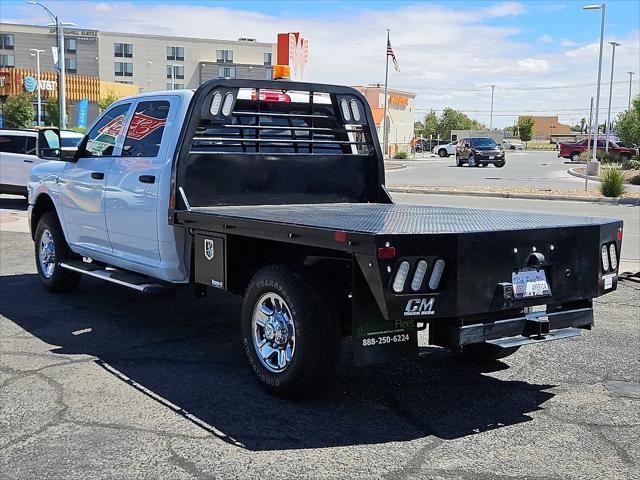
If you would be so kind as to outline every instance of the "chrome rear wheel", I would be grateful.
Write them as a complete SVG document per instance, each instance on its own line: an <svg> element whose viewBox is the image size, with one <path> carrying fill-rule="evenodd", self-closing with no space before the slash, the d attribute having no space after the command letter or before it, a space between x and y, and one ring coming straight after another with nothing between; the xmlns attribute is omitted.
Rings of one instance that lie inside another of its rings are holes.
<svg viewBox="0 0 640 480"><path fill-rule="evenodd" d="M256 303L252 317L253 344L257 357L266 369L274 373L281 373L290 365L295 353L295 327L291 310L282 297L276 293L270 292L261 296Z"/></svg>

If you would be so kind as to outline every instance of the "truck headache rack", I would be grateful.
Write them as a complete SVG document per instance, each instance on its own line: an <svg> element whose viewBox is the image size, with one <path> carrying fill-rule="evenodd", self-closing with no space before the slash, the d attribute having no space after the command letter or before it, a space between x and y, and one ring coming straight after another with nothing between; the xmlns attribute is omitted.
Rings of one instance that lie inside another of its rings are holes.
<svg viewBox="0 0 640 480"><path fill-rule="evenodd" d="M384 173L378 161L380 150L373 119L364 97L356 90L348 87L276 81L221 80L208 82L199 88L192 102L189 123L183 133L184 139L175 170L176 189L182 186L193 207L223 205L385 201L385 195L380 193L380 185L384 183ZM175 194L177 204L182 198Z"/></svg>

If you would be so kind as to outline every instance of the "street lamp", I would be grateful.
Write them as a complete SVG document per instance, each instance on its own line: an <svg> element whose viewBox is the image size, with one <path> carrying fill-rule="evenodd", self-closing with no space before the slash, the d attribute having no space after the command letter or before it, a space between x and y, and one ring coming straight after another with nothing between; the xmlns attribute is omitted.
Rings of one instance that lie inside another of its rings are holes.
<svg viewBox="0 0 640 480"><path fill-rule="evenodd" d="M41 90L41 86L40 59L40 53L45 52L42 50L33 48L29 50L32 51L31 56L36 56L37 84L37 125L40 126L42 125L41 119L42 117Z"/></svg>
<svg viewBox="0 0 640 480"><path fill-rule="evenodd" d="M594 145L592 157L592 163L587 165L587 175L592 174L598 175L599 166L597 158L597 153L598 123L600 95L601 77L602 65L603 45L606 3L583 6L583 10L601 10L601 21L599 53L599 59L598 74L596 98L595 117Z"/></svg>
<svg viewBox="0 0 640 480"><path fill-rule="evenodd" d="M632 108L631 107L632 87L632 78L635 73L630 71L626 73L630 74L629 75L629 85L628 104L628 109Z"/></svg>
<svg viewBox="0 0 640 480"><path fill-rule="evenodd" d="M28 4L40 6L46 11L53 21L53 25L56 27L58 48L58 66L59 70L58 77L58 92L59 114L59 123L60 129L66 129L66 105L65 82L65 68L64 45L64 26L74 26L74 23L69 23L61 22L59 18L55 15L44 5L35 1L27 1Z"/></svg>
<svg viewBox="0 0 640 480"><path fill-rule="evenodd" d="M620 44L614 41L610 41L609 44L612 45L612 54L611 73L608 106L607 120L605 138L605 154L607 154L609 149L610 121L611 111L612 96L613 80L614 70L615 50L616 46L620 46Z"/></svg>

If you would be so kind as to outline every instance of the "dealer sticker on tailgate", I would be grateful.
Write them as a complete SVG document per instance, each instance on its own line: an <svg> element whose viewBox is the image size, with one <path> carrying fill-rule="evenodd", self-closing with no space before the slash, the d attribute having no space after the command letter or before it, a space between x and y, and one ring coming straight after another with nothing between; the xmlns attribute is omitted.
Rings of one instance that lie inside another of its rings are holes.
<svg viewBox="0 0 640 480"><path fill-rule="evenodd" d="M526 269L528 270L522 270L512 273L512 277L513 291L515 298L529 298L547 296L551 295L551 291L547 280L545 270Z"/></svg>

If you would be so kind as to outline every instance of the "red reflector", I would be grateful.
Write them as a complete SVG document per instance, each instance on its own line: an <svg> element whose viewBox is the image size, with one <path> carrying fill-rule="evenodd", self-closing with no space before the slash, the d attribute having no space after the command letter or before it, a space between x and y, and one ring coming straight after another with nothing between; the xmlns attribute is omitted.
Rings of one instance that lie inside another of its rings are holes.
<svg viewBox="0 0 640 480"><path fill-rule="evenodd" d="M622 241L623 237L623 232L622 228L619 228L617 234L617 239L618 241Z"/></svg>
<svg viewBox="0 0 640 480"><path fill-rule="evenodd" d="M335 240L339 242L346 242L346 232L342 231L336 231L335 234Z"/></svg>
<svg viewBox="0 0 640 480"><path fill-rule="evenodd" d="M251 99L255 101L257 96L261 101L272 102L291 102L291 99L289 95L283 93L271 91L260 91L258 95L253 90Z"/></svg>
<svg viewBox="0 0 640 480"><path fill-rule="evenodd" d="M390 259L395 257L396 255L396 251L395 247L380 247L377 251L377 255L379 259Z"/></svg>

